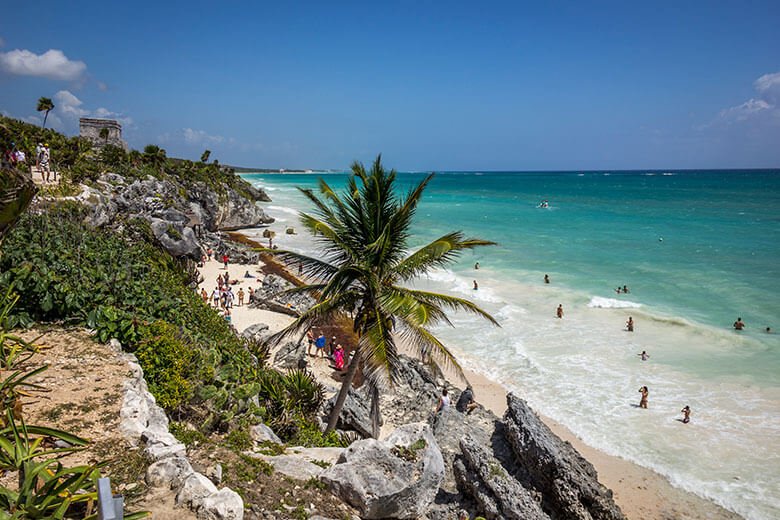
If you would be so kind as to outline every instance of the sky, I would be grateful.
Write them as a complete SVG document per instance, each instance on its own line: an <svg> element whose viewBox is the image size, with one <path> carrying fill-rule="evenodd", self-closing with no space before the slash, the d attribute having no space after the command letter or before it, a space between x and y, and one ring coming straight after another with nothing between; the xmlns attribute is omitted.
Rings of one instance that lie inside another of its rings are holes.
<svg viewBox="0 0 780 520"><path fill-rule="evenodd" d="M568 170L780 167L780 2L661 1L657 2L352 2L43 2L29 0L6 7L0 26L0 113L40 124L43 117L35 110L38 97L51 97L56 105L46 124L71 135L78 133L78 117L118 118L131 148L159 143L172 156L197 159L206 148L223 164L273 168L347 168L355 160L367 162L381 152L385 165L401 170Z"/></svg>

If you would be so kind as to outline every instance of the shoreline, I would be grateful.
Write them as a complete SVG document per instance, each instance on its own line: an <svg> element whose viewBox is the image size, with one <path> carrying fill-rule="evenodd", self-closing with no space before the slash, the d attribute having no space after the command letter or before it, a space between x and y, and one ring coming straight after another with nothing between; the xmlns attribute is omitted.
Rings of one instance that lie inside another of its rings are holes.
<svg viewBox="0 0 780 520"><path fill-rule="evenodd" d="M573 445L595 468L602 484L612 490L615 502L629 519L667 520L671 518L696 520L713 519L735 520L743 517L720 506L712 501L685 490L673 486L667 478L653 470L616 456L610 455L586 444L565 426L537 411L538 415L554 434ZM508 390L495 381L467 366L463 366L463 370L474 391L476 401L499 417L503 416L506 409L506 397ZM234 307L232 323L239 332L259 321L268 324L272 330L282 328L293 319L288 315L244 307ZM298 280L280 264L266 255L262 255L261 266L251 266L258 274L269 271L279 274L284 272L288 281ZM239 232L232 232L228 235L232 241L248 246L263 247L251 237ZM330 371L316 359L312 359L309 367L318 378L330 378ZM212 260L201 269L202 274L209 270L212 279L224 270L220 263ZM455 387L466 386L451 371L443 368L444 377ZM236 264L230 266L243 273L249 266ZM209 276L204 274L203 285L209 293ZM401 351L408 355L413 354L401 346Z"/></svg>

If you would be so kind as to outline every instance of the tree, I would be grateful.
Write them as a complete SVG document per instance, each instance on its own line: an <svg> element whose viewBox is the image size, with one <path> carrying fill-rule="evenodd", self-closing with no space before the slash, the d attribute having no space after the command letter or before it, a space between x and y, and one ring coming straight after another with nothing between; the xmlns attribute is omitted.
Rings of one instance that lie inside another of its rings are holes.
<svg viewBox="0 0 780 520"><path fill-rule="evenodd" d="M144 148L143 156L144 162L162 173L164 172L164 167L167 159L165 150L156 145L150 144Z"/></svg>
<svg viewBox="0 0 780 520"><path fill-rule="evenodd" d="M55 108L53 101L50 98L40 97L37 103L37 111L41 112L45 110L45 114L43 123L42 128L45 128L46 123L48 114L51 110Z"/></svg>
<svg viewBox="0 0 780 520"><path fill-rule="evenodd" d="M201 156L200 161L200 162L205 163L207 163L209 159L211 152L209 149L205 150Z"/></svg>
<svg viewBox="0 0 780 520"><path fill-rule="evenodd" d="M449 264L464 250L495 243L464 236L460 231L448 233L407 256L407 244L415 211L424 190L434 175L429 175L402 199L395 192L396 171L386 172L379 155L368 173L360 162L354 162L345 193L339 195L321 178L319 188L321 198L308 189L299 189L316 207L314 214L300 213L302 225L313 233L322 250L320 258L313 258L290 251L266 250L290 265L299 265L308 279L318 281L292 290L309 294L315 298L316 304L304 312L290 325L272 337L274 342L329 321L350 316L359 339L325 431L333 431L359 364L371 390L373 435L378 436L379 416L378 399L381 388L388 382L393 382L400 362L395 338L405 340L423 359L450 365L463 378L462 370L452 353L430 332L429 327L438 323L451 324L444 310L463 310L474 313L498 325L490 315L468 300L442 294L408 288L401 285L434 268Z"/></svg>

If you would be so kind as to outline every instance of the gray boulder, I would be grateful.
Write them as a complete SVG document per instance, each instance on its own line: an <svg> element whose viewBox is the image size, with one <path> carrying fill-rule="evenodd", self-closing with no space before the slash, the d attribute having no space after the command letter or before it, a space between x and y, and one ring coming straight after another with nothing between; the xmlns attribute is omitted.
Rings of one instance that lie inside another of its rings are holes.
<svg viewBox="0 0 780 520"><path fill-rule="evenodd" d="M369 519L390 518L417 518L423 515L435 498L444 475L444 464L439 449L428 425L423 423L413 423L398 428L384 441L369 439L355 442L345 450L336 465L324 471L320 477L333 493L360 511L361 518Z"/></svg>
<svg viewBox="0 0 780 520"><path fill-rule="evenodd" d="M271 464L276 472L280 473L294 479L302 481L307 481L312 478L316 478L325 471L322 467L309 461L298 455L286 455L270 456L248 452L247 455L263 460Z"/></svg>
<svg viewBox="0 0 780 520"><path fill-rule="evenodd" d="M549 516L541 509L536 497L511 476L490 451L470 437L459 439L462 455L454 462L454 471L459 487L476 500L483 515L488 519L525 520L549 520Z"/></svg>
<svg viewBox="0 0 780 520"><path fill-rule="evenodd" d="M504 417L505 434L517 462L523 469L523 479L542 495L544 508L552 517L579 520L624 520L625 516L614 502L612 492L599 483L595 468L586 460L567 442L561 440L542 422L525 401L510 393L507 397L508 409Z"/></svg>
<svg viewBox="0 0 780 520"><path fill-rule="evenodd" d="M307 348L307 344L303 342L288 341L279 349L275 355L273 360L274 366L287 369L294 368L298 368L300 360L306 358Z"/></svg>
<svg viewBox="0 0 780 520"><path fill-rule="evenodd" d="M249 430L250 435L254 443L258 444L270 442L271 443L282 445L283 443L279 437L274 432L271 428L266 425L261 423L262 424L252 425Z"/></svg>
<svg viewBox="0 0 780 520"><path fill-rule="evenodd" d="M181 222L164 220L154 217L150 219L150 226L153 233L156 238L165 249L174 257L185 257L197 260L201 257L202 251L192 228L186 226Z"/></svg>
<svg viewBox="0 0 780 520"><path fill-rule="evenodd" d="M337 422L337 428L341 430L352 430L357 432L362 436L366 438L372 436L372 424L370 416L370 396L366 385L358 389L350 388ZM335 394L324 406L322 415L327 417L335 404L338 394Z"/></svg>
<svg viewBox="0 0 780 520"><path fill-rule="evenodd" d="M216 486L206 477L200 473L194 472L185 478L176 496L176 505L185 505L193 510L197 510L201 505L204 498L217 492Z"/></svg>
<svg viewBox="0 0 780 520"><path fill-rule="evenodd" d="M251 325L245 329L241 332L241 336L251 341L263 344L265 340L271 333L267 324L261 323L256 323Z"/></svg>
<svg viewBox="0 0 780 520"><path fill-rule="evenodd" d="M209 495L203 498L200 507L197 511L197 516L198 520L243 520L244 504L239 494L229 488L223 488L217 492Z"/></svg>
<svg viewBox="0 0 780 520"><path fill-rule="evenodd" d="M145 479L147 484L151 487L163 487L169 489L177 489L188 476L194 472L194 471L186 458L181 456L174 456L152 463L147 469Z"/></svg>

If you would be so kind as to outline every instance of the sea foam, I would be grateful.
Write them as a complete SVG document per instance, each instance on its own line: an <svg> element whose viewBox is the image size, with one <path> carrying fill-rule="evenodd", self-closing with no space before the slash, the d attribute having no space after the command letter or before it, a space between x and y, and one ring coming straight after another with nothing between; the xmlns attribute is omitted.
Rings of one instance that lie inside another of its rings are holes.
<svg viewBox="0 0 780 520"><path fill-rule="evenodd" d="M638 308L642 307L642 304L626 300L617 300L617 299L593 296L587 306L591 308Z"/></svg>

